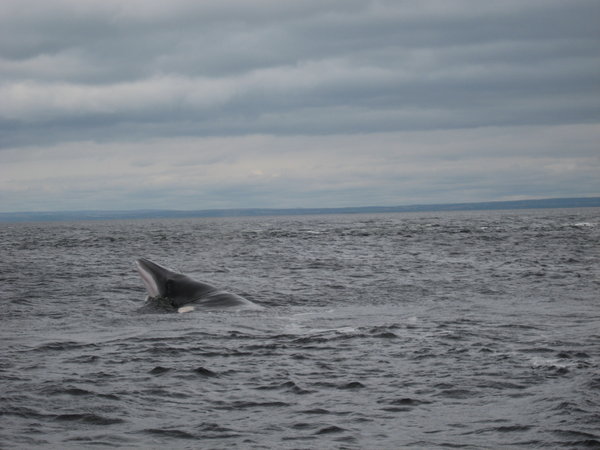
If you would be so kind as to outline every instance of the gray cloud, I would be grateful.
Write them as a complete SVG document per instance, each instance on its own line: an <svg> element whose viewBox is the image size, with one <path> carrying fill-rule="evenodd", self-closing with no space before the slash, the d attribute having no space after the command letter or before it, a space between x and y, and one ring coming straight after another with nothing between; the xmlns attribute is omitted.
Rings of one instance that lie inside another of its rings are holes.
<svg viewBox="0 0 600 450"><path fill-rule="evenodd" d="M302 206L331 197L330 206L350 201L368 204L399 203L419 198L425 201L505 198L521 195L592 195L600 192L592 173L600 167L593 143L600 118L600 27L600 4L593 0L543 0L488 2L457 0L396 1L327 0L296 2L228 0L199 2L189 0L155 1L7 0L0 7L0 164L13 169L0 191L0 209L35 208L34 198L49 198L41 205L57 204L70 193L74 203L119 204L127 208L162 197L132 185L164 177L160 187L166 205L189 195L188 207L249 205L254 206ZM198 170L220 174L204 184L176 175L192 160ZM431 135L443 135L434 153L413 155L405 142L423 150ZM56 180L48 177L38 163L61 160ZM277 175L265 180L265 168L243 167L237 162L255 158ZM115 195L88 194L104 180L111 180ZM513 183L519 190L502 186L508 174L526 181ZM311 172L306 163L309 157L328 170ZM502 147L493 138L508 139L505 129L518 136ZM174 156L173 166L163 159L157 145ZM510 158L526 157L522 166L510 168ZM163 175L151 171L154 160L163 164ZM549 168L563 167L569 159L570 175ZM268 137L265 147L255 146L259 136ZM92 164L98 157L108 162L105 168ZM281 151L295 164L295 168L280 157ZM15 162L17 152L30 159ZM549 134L562 145L546 142ZM404 141L394 148L389 138ZM229 162L218 167L220 157ZM176 150L185 141L185 151Z"/></svg>

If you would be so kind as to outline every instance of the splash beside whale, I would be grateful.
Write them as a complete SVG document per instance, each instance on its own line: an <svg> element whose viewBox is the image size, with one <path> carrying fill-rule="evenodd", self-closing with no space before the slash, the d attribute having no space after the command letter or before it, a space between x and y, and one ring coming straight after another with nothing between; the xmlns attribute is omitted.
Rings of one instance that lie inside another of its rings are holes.
<svg viewBox="0 0 600 450"><path fill-rule="evenodd" d="M197 309L263 309L260 306L236 294L221 290L209 284L194 280L183 274L175 272L145 258L136 259L136 267L148 292L146 304L160 309L182 312L187 312Z"/></svg>

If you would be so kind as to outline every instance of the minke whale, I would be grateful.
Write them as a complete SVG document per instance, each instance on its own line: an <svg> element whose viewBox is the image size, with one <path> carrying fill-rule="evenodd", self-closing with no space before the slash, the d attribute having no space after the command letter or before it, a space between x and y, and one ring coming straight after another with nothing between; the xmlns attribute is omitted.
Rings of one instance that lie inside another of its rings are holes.
<svg viewBox="0 0 600 450"><path fill-rule="evenodd" d="M262 309L260 306L236 294L221 290L209 284L193 280L185 275L166 268L145 258L136 259L136 267L148 292L146 303L160 309L175 311L182 313L192 311L196 309L225 309L229 308L240 309Z"/></svg>

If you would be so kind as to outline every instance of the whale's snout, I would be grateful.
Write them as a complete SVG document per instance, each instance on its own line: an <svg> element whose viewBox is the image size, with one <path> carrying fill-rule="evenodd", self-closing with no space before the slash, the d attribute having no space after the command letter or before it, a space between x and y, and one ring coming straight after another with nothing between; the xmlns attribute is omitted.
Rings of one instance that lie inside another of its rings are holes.
<svg viewBox="0 0 600 450"><path fill-rule="evenodd" d="M156 297L161 296L162 293L160 292L158 280L158 274L154 263L144 258L140 258L135 261L136 268L140 275L150 297Z"/></svg>

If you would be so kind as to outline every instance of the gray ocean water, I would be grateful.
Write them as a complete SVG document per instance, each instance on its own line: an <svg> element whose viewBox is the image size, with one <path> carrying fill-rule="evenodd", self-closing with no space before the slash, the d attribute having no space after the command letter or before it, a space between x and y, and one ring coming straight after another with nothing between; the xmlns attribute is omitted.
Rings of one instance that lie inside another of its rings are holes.
<svg viewBox="0 0 600 450"><path fill-rule="evenodd" d="M0 447L8 449L60 448L291 449L507 448L600 448L600 208L556 210L164 220L63 223L0 224ZM141 255L264 305L263 311L195 311L184 314L143 314L138 312L146 293L132 262Z"/></svg>

